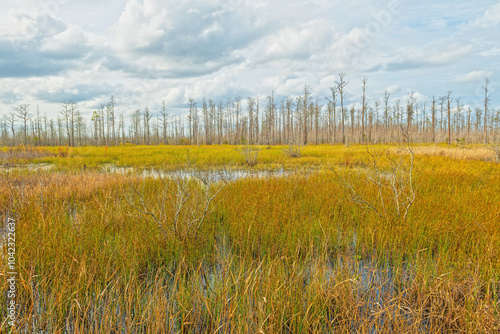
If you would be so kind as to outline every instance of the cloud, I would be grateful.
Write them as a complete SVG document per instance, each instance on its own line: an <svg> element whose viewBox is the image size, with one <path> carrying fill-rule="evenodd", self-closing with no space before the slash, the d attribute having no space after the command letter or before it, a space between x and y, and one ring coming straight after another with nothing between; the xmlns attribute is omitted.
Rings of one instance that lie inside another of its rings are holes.
<svg viewBox="0 0 500 334"><path fill-rule="evenodd" d="M33 42L38 41L45 36L58 34L65 29L65 24L61 21L51 16L39 9L33 9L31 10L9 10L7 14L0 23L0 39L8 41L12 43L14 48L18 45L22 45L26 42Z"/></svg>
<svg viewBox="0 0 500 334"><path fill-rule="evenodd" d="M78 103L95 99L99 97L108 97L113 93L108 89L102 85L88 84L78 84L65 88L61 88L54 90L50 92L46 90L38 90L34 96L39 100L56 103L60 103L66 101L73 101Z"/></svg>
<svg viewBox="0 0 500 334"><path fill-rule="evenodd" d="M318 53L322 52L329 47L334 40L335 32L334 28L330 21L323 19L309 21L301 25L287 26L275 32L271 32L260 41L259 54L257 58L259 63L263 63L276 60L282 61L285 59L296 61L303 61Z"/></svg>
<svg viewBox="0 0 500 334"><path fill-rule="evenodd" d="M425 62L430 65L444 65L452 63L473 53L475 49L470 45L462 45L459 43L452 43L438 53L431 54L426 60Z"/></svg>
<svg viewBox="0 0 500 334"><path fill-rule="evenodd" d="M486 28L500 25L500 3L497 3L484 12L484 14L477 18L473 23L473 25L483 28Z"/></svg>
<svg viewBox="0 0 500 334"><path fill-rule="evenodd" d="M500 44L497 37L500 8L498 1L486 0L481 3L457 3L450 1L416 3L400 0L401 10L390 13L388 4L359 0L346 3L339 0L314 0L310 1L286 0L194 0L174 1L152 0L129 0L66 2L51 12L43 8L45 1L19 0L10 4L0 3L0 107L19 101L52 105L58 114L62 101L73 99L86 108L94 108L114 94L122 110L142 109L146 105L152 107L165 99L169 108L184 109L188 98L193 98L200 102L203 97L224 101L227 97L268 96L273 89L277 97L300 95L304 85L310 85L314 96L329 95L329 87L333 86L338 73L345 72L349 77L348 99L359 101L361 75L369 74L369 99L380 99L387 87L394 99L414 88L429 96L447 89L446 84L458 95L466 98L476 88L472 83L483 74L498 74Z"/></svg>
<svg viewBox="0 0 500 334"><path fill-rule="evenodd" d="M78 58L87 53L89 48L88 43L88 38L81 28L75 26L71 26L59 33L51 36L48 36L41 40L40 51L51 54L56 57L71 58Z"/></svg>
<svg viewBox="0 0 500 334"><path fill-rule="evenodd" d="M163 2L156 0L144 0L142 3L136 0L129 0L119 20L114 28L115 42L113 46L118 54L122 55L122 61L132 63L136 60L143 60L154 56L156 67L171 73L165 76L175 75L175 68L191 67L196 75L202 74L206 71L199 67L210 68L211 73L238 60L237 50L243 48L260 36L260 26L259 20L252 16L252 11L245 12L247 5L242 1L208 1L194 0L182 2L177 2L165 7ZM178 72L178 76L190 75L188 70Z"/></svg>
<svg viewBox="0 0 500 334"><path fill-rule="evenodd" d="M457 83L477 82L480 81L484 80L486 78L490 78L492 77L494 72L492 71L473 71L458 77L452 80L452 82Z"/></svg>
<svg viewBox="0 0 500 334"><path fill-rule="evenodd" d="M0 78L15 78L40 77L59 74L78 65L76 61L86 57L88 52L88 37L79 27L67 25L62 21L47 14L40 10L35 10L30 11L10 10L6 19L0 26L0 52L2 56L0 62Z"/></svg>
<svg viewBox="0 0 500 334"><path fill-rule="evenodd" d="M442 66L454 63L473 53L475 49L470 45L461 45L458 43L452 43L445 48L440 50L435 50L431 53L428 52L429 46L422 48L427 51L420 49L415 49L405 50L404 55L397 58L397 59L386 64L385 70L390 71L398 71L418 69L424 67L429 67Z"/></svg>

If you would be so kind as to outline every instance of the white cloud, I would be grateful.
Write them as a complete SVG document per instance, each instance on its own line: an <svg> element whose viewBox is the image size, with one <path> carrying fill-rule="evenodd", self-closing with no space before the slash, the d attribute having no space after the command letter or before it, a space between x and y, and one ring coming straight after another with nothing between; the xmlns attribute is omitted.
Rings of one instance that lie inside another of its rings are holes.
<svg viewBox="0 0 500 334"><path fill-rule="evenodd" d="M302 25L287 26L268 36L260 41L261 46L259 58L260 62L267 61L289 59L300 61L304 60L319 52L323 52L333 41L333 37L335 36L334 29L330 21L322 20L314 20Z"/></svg>
<svg viewBox="0 0 500 334"><path fill-rule="evenodd" d="M450 44L444 48L434 48L430 45L425 46L425 47L404 49L400 48L400 52L403 54L392 60L386 65L386 69L390 71L397 71L418 69L424 67L442 66L454 63L472 54L476 50L470 45L463 45L457 42Z"/></svg>
<svg viewBox="0 0 500 334"><path fill-rule="evenodd" d="M369 78L369 96L373 101L381 98L386 88L394 99L412 89L421 92L423 98L452 89L457 96L473 96L477 77L500 75L498 28L500 20L500 4L493 0L457 4L449 0L425 2L425 6L407 1L401 1L402 10L380 23L377 19L387 8L386 4L365 0L354 0L348 3L337 0L300 1L296 0L256 1L234 0L187 0L183 1L129 0L67 2L49 15L36 0L17 0L13 6L0 2L0 105L20 101L53 104L57 113L60 107L57 103L74 97L86 108L98 105L114 94L124 110L139 108L161 102L164 97L168 107L184 108L189 97L195 98L199 104L204 97L224 100L228 97L267 96L274 90L277 96L294 96L301 93L304 85L310 85L314 96L328 95L340 72L346 72L349 80L348 99L359 101L361 76L366 73Z"/></svg>
<svg viewBox="0 0 500 334"><path fill-rule="evenodd" d="M70 26L65 30L55 35L46 37L41 41L40 51L46 51L61 54L77 54L85 51L88 45L87 44L88 38L84 32L78 27L74 26Z"/></svg>
<svg viewBox="0 0 500 334"><path fill-rule="evenodd" d="M500 3L497 3L497 4L491 7L487 10L485 11L483 15L476 19L473 24L482 28L487 28L492 26L496 26L500 25Z"/></svg>
<svg viewBox="0 0 500 334"><path fill-rule="evenodd" d="M494 72L492 71L473 71L458 77L452 80L452 82L457 83L477 82L480 81L484 80L486 78L490 78L492 77Z"/></svg>
<svg viewBox="0 0 500 334"><path fill-rule="evenodd" d="M116 41L115 45L117 49L123 51L146 48L159 41L165 35L165 31L169 29L169 22L165 8L154 9L156 3L151 0L145 0L144 5L136 0L130 0L122 13L116 27Z"/></svg>
<svg viewBox="0 0 500 334"><path fill-rule="evenodd" d="M445 48L436 53L430 55L424 62L426 61L430 64L435 65L442 65L452 63L460 59L473 53L475 49L470 45L463 45L457 42L458 43L453 43L449 45ZM425 55L423 58L425 59Z"/></svg>
<svg viewBox="0 0 500 334"><path fill-rule="evenodd" d="M392 85L388 87L384 90L386 91L390 94L394 94L400 91L400 87L397 85Z"/></svg>
<svg viewBox="0 0 500 334"><path fill-rule="evenodd" d="M9 10L7 14L0 23L0 38L3 40L8 40L14 43L20 43L36 41L43 37L57 34L61 32L65 29L65 24L60 20L51 16L39 9L35 9L25 10L18 9L14 10Z"/></svg>

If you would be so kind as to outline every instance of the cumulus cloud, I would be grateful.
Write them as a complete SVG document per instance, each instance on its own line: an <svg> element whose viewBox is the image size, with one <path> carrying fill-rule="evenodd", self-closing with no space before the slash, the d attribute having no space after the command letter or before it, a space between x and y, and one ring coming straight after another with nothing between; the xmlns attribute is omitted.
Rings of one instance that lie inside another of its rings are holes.
<svg viewBox="0 0 500 334"><path fill-rule="evenodd" d="M247 6L245 1L193 1L174 2L165 7L163 2L156 0L145 0L141 2L134 0L129 0L119 20L114 28L115 40L113 47L128 62L135 60L145 61L150 57L155 57L154 63L159 70L163 70L174 75L190 75L187 69L176 72L175 69L190 67L195 75L201 75L206 73L208 68L212 72L240 60L236 51L246 46L258 37L261 27L258 19L252 16L252 11L246 12Z"/></svg>
<svg viewBox="0 0 500 334"><path fill-rule="evenodd" d="M53 17L38 9L29 11L9 10L6 20L0 25L0 52L2 56L0 63L0 78L13 77L41 77L60 73L77 65L76 60L85 57L88 37L79 27L68 25L61 20Z"/></svg>
<svg viewBox="0 0 500 334"><path fill-rule="evenodd" d="M492 71L473 71L458 77L452 80L452 82L457 83L477 82L485 79L486 78L490 78L492 77L494 72Z"/></svg>
<svg viewBox="0 0 500 334"><path fill-rule="evenodd" d="M87 108L94 108L114 94L124 112L157 104L164 98L170 108L184 109L189 98L199 101L204 97L224 100L229 97L268 96L273 90L278 97L300 95L304 85L310 85L315 96L328 95L340 72L346 72L349 78L348 99L359 101L361 76L367 73L369 77L369 98L375 100L387 89L395 99L413 90L431 96L448 83L456 94L464 97L475 87L472 83L485 75L494 76L498 71L498 56L500 45L497 38L500 9L499 1L487 0L480 4L475 3L456 5L450 0L420 3L396 0L400 8L391 12L388 3L354 0L348 3L337 0L298 1L294 0L197 0L175 1L153 0L130 0L66 2L56 12L33 7L34 0L17 0L15 6L0 2L0 109L16 100L50 104L58 113L59 103L72 98Z"/></svg>
<svg viewBox="0 0 500 334"><path fill-rule="evenodd" d="M269 35L262 39L258 58L260 63L270 61L288 59L290 60L301 61L305 60L319 52L323 52L334 41L335 33L333 25L327 20L322 19L307 22L301 25L297 25L287 26L275 32L270 32Z"/></svg>
<svg viewBox="0 0 500 334"><path fill-rule="evenodd" d="M81 28L74 26L70 26L61 32L51 36L46 36L41 40L40 51L48 53L58 57L80 57L86 54L88 49L88 38Z"/></svg>

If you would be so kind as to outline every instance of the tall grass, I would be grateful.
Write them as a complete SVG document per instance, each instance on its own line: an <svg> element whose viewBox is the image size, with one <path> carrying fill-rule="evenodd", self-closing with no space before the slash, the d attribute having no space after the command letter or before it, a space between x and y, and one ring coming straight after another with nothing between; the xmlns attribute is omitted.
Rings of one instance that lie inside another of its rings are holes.
<svg viewBox="0 0 500 334"><path fill-rule="evenodd" d="M161 180L134 175L104 174L96 170L50 171L11 170L0 175L0 214L18 219L17 243L19 324L15 332L85 333L94 332L212 333L397 332L401 333L442 332L492 333L500 331L500 209L500 170L497 164L476 160L466 160L434 155L417 155L415 161L416 200L404 224L388 221L349 200L330 168L334 166L357 177L351 179L368 197L377 195L377 189L368 186L362 170L368 168L363 147L346 148L320 146L302 148L301 158L287 158L279 148L260 151L260 164L284 164L297 171L313 162L320 170L309 174L297 173L285 178L248 178L234 181L222 191L223 200L210 214L198 233L185 242L170 234L162 234L155 223L143 219L127 200L134 184L148 203L154 203L166 184ZM156 154L164 159L156 161L155 155L124 148L109 148L105 156L102 148L77 148L67 157L50 157L57 164L77 156L80 162L110 160L115 163L141 167L162 164L183 168L182 148L164 147ZM223 146L213 150L192 150L189 157L200 166L240 163L238 151ZM0 305L7 302L4 292L0 297ZM8 284L2 279L2 288L5 292ZM7 315L2 307L2 320Z"/></svg>

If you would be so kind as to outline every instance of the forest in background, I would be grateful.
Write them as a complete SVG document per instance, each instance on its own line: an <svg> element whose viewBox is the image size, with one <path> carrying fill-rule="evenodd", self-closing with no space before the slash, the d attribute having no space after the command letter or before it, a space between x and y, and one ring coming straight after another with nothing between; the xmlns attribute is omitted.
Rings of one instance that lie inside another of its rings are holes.
<svg viewBox="0 0 500 334"><path fill-rule="evenodd" d="M490 107L489 79L485 79L482 89L484 94L483 105L474 107L462 104L461 99L453 96L451 90L445 95L424 102L418 101L413 91L405 102L401 100L391 101L391 95L386 91L383 97L370 105L366 100L367 77L363 77L360 106L346 105L345 101L348 84L345 74L340 73L335 87L330 87L330 95L322 98L312 96L311 86L305 86L299 97L276 99L274 92L263 100L258 97L232 98L223 101L205 98L201 101L189 100L187 115L171 115L164 101L158 111L152 110L148 107L117 115L115 97L111 96L109 102L100 106L89 119L84 117L74 101L64 102L57 118L49 118L28 104L20 104L0 119L0 144L4 146L28 145L45 146L111 146L129 143L146 145L175 144L290 145L316 144L383 143L399 141L400 128L409 133L411 142L443 142L460 144L481 143L495 143L499 141L500 111Z"/></svg>

